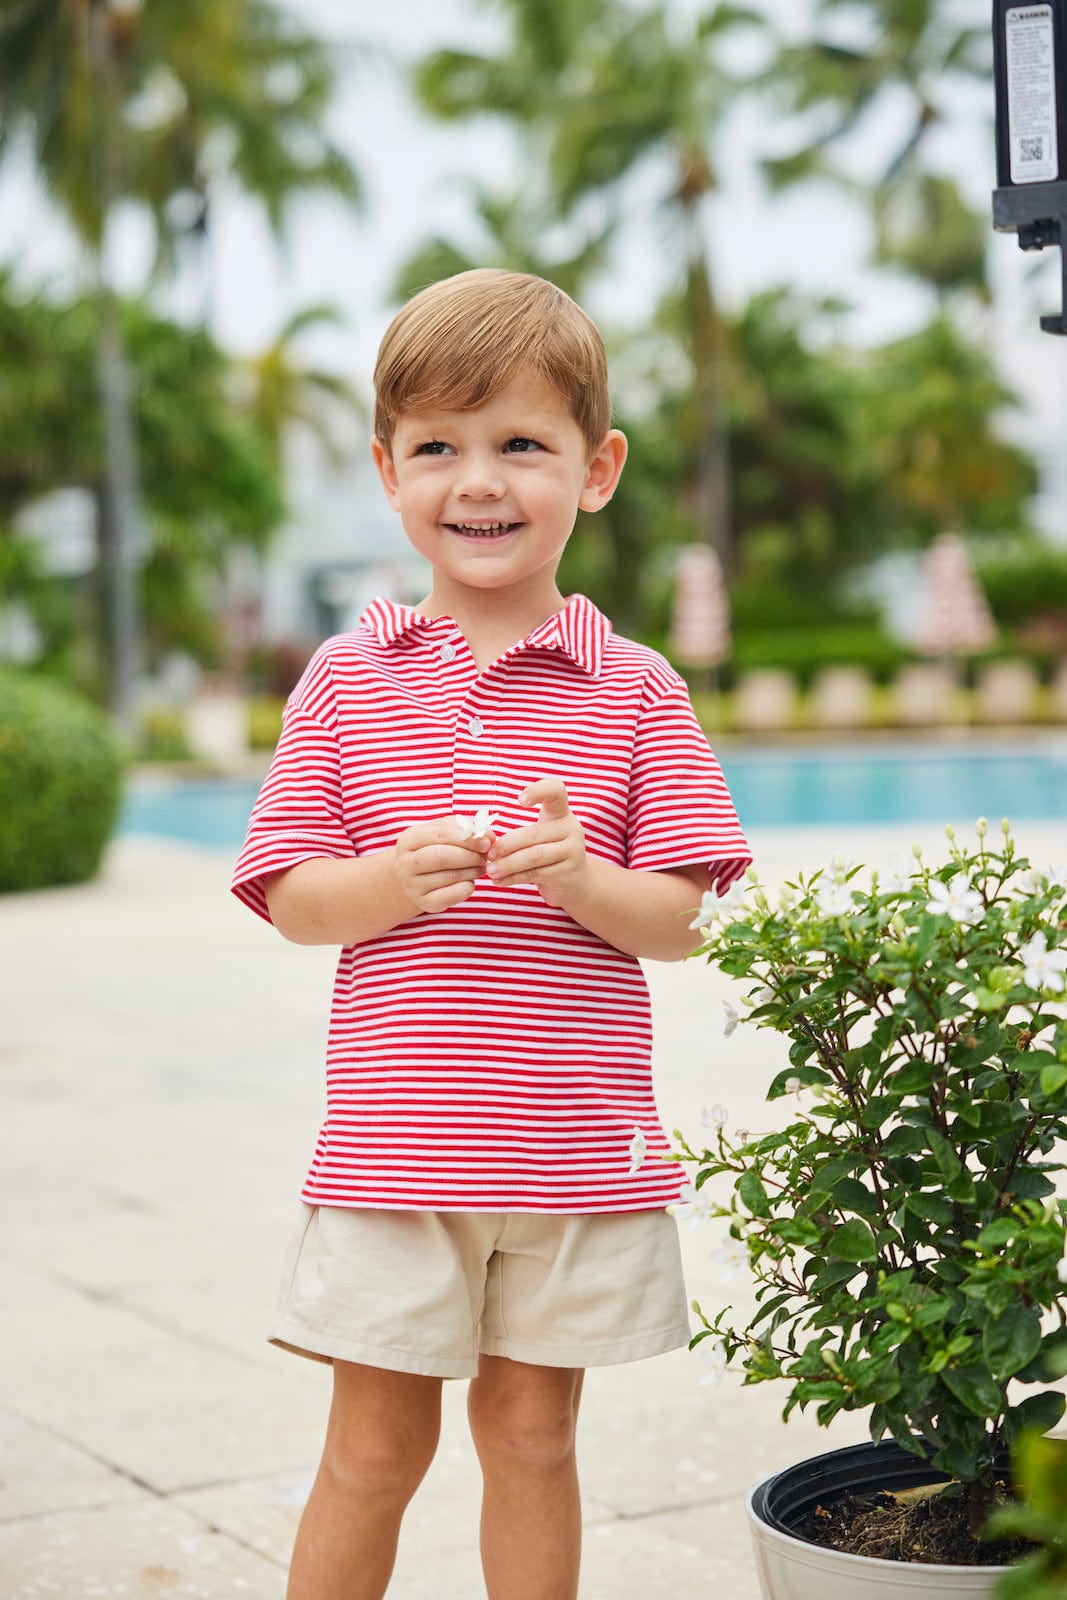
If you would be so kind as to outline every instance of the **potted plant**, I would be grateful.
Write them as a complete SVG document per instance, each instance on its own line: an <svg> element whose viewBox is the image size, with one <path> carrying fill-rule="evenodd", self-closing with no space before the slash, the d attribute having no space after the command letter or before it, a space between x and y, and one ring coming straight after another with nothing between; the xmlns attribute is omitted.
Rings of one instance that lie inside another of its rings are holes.
<svg viewBox="0 0 1067 1600"><path fill-rule="evenodd" d="M704 929L702 954L745 987L740 1011L728 1005L728 1024L776 1029L789 1039L789 1065L772 1081L767 1099L791 1110L766 1134L731 1133L716 1113L711 1148L695 1149L679 1134L676 1158L695 1167L679 1211L693 1219L725 1218L734 1252L744 1252L755 1278L757 1310L742 1326L726 1307L695 1335L714 1367L740 1358L746 1384L776 1379L790 1386L784 1414L813 1405L823 1425L843 1411L868 1411L872 1443L825 1455L759 1484L748 1504L765 1600L828 1600L839 1595L986 1595L1021 1546L990 1545L982 1535L1006 1479L1006 1453L1024 1429L1050 1430L1064 1414L1065 1396L1045 1384L1061 1373L1067 1344L1065 1206L1054 1194L1057 1142L1067 1136L1067 960L1067 872L1020 859L1007 821L999 851L979 819L976 848L964 849L949 828L950 860L934 869L915 856L860 882L861 868L836 857L829 867L785 885L774 903L753 872L723 900L707 894L694 924Z"/></svg>

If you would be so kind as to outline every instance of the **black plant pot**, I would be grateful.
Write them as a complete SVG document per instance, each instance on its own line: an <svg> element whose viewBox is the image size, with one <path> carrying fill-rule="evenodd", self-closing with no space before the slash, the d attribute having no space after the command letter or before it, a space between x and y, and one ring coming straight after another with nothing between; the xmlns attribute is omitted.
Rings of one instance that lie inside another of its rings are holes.
<svg viewBox="0 0 1067 1600"><path fill-rule="evenodd" d="M862 1444L828 1452L787 1468L763 1481L749 1495L747 1506L763 1600L879 1600L883 1596L898 1600L930 1600L934 1597L951 1597L955 1600L988 1600L1003 1567L939 1565L890 1561L836 1551L807 1539L799 1531L817 1506L841 1502L847 1493L870 1497L882 1489L899 1490L947 1481L946 1477L893 1442Z"/></svg>

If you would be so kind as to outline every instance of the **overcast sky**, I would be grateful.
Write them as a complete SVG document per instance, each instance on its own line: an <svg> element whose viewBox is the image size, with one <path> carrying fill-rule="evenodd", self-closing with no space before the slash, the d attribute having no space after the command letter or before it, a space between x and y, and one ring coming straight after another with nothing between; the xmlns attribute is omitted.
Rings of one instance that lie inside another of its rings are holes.
<svg viewBox="0 0 1067 1600"><path fill-rule="evenodd" d="M492 44L498 26L490 7L473 0L407 0L390 8L358 0L289 0L306 27L345 44L351 56L331 119L331 136L352 155L368 199L362 217L347 215L334 203L310 199L295 207L283 249L272 240L256 207L224 189L216 208L213 279L215 334L232 349L248 352L267 343L292 309L327 301L344 312L344 329L313 335L312 353L366 386L377 343L391 313L390 284L403 257L432 232L469 233L469 180L510 191L521 167L514 139L490 121L473 130L429 124L414 113L403 84L402 65L438 46ZM736 115L719 162L722 189L710 209L708 224L718 293L726 305L739 305L754 290L782 283L813 294L840 294L857 305L847 332L861 343L890 338L922 322L927 304L913 285L862 269L870 235L858 210L827 188L813 185L771 202L754 172L754 156L771 148L775 133L752 108ZM1015 428L1055 463L1039 515L1048 532L1067 541L1067 340L1037 333L1037 314L1057 299L1058 251L1025 258L1010 235L992 239L995 310L979 322L1013 381L1027 392L1027 415ZM630 222L611 275L589 306L602 320L632 326L648 316L667 277L656 171L650 166L636 187ZM27 281L70 283L72 244L35 192L25 165L9 165L0 182L0 261L16 264ZM987 212L994 175L991 137L982 128L983 103L975 96L961 100L956 124L942 136L938 157L957 177L972 202ZM124 283L138 288L147 260L141 228L129 221L117 237ZM893 107L858 152L858 164L876 161L884 140L893 138ZM187 274L170 294L177 313L192 315L200 297L197 281ZM1026 283L1035 261L1041 262L1040 292ZM790 0L793 25L803 21L802 0ZM674 0L681 17L696 1ZM989 13L975 0L976 22Z"/></svg>

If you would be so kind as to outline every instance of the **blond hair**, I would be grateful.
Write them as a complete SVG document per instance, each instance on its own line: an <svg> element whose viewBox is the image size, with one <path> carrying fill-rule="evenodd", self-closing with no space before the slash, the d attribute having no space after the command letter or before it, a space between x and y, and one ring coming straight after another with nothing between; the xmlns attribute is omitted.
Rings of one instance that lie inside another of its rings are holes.
<svg viewBox="0 0 1067 1600"><path fill-rule="evenodd" d="M586 313L562 290L540 277L497 269L474 269L434 283L413 297L394 318L382 340L375 369L375 434L389 450L396 422L402 415L431 409L472 410L492 399L524 369L533 371L559 393L580 428L592 456L612 424L606 356L601 334Z"/></svg>

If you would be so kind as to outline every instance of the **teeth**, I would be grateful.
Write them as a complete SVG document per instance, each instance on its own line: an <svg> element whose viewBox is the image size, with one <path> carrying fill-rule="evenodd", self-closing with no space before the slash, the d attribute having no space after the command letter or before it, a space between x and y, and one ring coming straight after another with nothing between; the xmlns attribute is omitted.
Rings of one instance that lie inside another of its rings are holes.
<svg viewBox="0 0 1067 1600"><path fill-rule="evenodd" d="M460 533L479 536L492 536L509 531L511 524L502 522L488 525L480 525L458 524L454 525Z"/></svg>

